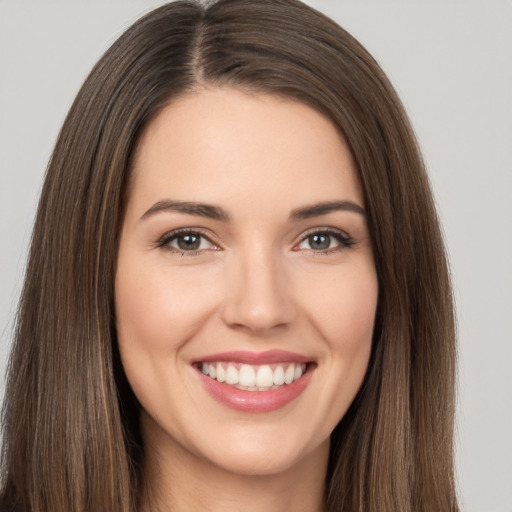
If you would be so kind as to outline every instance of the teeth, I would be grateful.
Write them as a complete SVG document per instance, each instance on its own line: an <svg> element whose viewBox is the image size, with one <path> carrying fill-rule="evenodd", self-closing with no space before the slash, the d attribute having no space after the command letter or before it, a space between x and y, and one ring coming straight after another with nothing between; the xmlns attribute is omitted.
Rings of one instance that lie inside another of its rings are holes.
<svg viewBox="0 0 512 512"><path fill-rule="evenodd" d="M279 366L275 369L273 379L274 385L280 386L280 385L284 384L285 380L285 374L284 370L282 366Z"/></svg>
<svg viewBox="0 0 512 512"><path fill-rule="evenodd" d="M216 368L216 380L217 380L222 383L223 382L226 380L226 373L224 369L220 363L217 363Z"/></svg>
<svg viewBox="0 0 512 512"><path fill-rule="evenodd" d="M285 384L290 384L301 377L306 372L306 364L290 363L275 365L267 365L255 366L247 364L227 363L216 362L218 363L202 363L201 369L204 374L216 380L241 389L251 391L266 391L277 388Z"/></svg>
<svg viewBox="0 0 512 512"><path fill-rule="evenodd" d="M290 384L293 382L295 373L295 369L294 365L290 365L287 369L285 373L284 381L286 384Z"/></svg>
<svg viewBox="0 0 512 512"><path fill-rule="evenodd" d="M241 386L252 387L256 385L256 375L255 371L252 366L245 364L241 366L239 373L239 377L238 382Z"/></svg>
<svg viewBox="0 0 512 512"><path fill-rule="evenodd" d="M230 365L229 365L226 372L226 383L231 385L238 384L239 382L239 373L234 366Z"/></svg>
<svg viewBox="0 0 512 512"><path fill-rule="evenodd" d="M256 381L256 385L259 387L271 387L274 383L273 381L274 377L273 373L269 365L263 365L258 369Z"/></svg>

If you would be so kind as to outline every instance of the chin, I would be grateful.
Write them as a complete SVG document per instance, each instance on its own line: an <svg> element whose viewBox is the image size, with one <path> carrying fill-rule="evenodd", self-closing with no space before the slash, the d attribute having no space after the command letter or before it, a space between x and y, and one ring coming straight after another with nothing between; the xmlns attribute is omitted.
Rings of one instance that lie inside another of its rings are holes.
<svg viewBox="0 0 512 512"><path fill-rule="evenodd" d="M216 466L230 473L245 476L270 476L293 472L303 464L305 460L310 458L327 463L329 448L329 438L318 444L309 443L283 429L277 433L263 429L255 432L256 429L245 429L236 435L230 435L226 442L207 446L200 456Z"/></svg>

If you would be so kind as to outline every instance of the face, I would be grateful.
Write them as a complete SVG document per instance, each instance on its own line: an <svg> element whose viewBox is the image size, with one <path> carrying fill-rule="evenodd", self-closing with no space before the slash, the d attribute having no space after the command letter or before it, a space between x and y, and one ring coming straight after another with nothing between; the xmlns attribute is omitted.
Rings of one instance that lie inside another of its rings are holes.
<svg viewBox="0 0 512 512"><path fill-rule="evenodd" d="M348 146L329 120L304 104L267 95L251 95L231 89L207 89L175 99L147 128L138 146L120 242L115 291L119 348L126 375L142 407L141 425L147 446L241 474L275 474L300 464L309 457L327 457L330 433L345 413L361 385L369 360L378 288L365 214L362 190Z"/></svg>

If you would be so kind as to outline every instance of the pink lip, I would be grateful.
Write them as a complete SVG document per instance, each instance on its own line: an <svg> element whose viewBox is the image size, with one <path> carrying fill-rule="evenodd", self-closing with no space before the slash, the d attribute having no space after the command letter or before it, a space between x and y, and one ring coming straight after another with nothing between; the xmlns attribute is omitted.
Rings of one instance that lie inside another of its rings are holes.
<svg viewBox="0 0 512 512"><path fill-rule="evenodd" d="M249 391L241 390L216 380L203 374L197 366L195 368L202 383L213 398L222 404L232 409L243 412L261 413L278 410L294 400L305 390L310 381L317 364L310 364L307 368L302 377L288 385L285 384L276 389L265 391Z"/></svg>
<svg viewBox="0 0 512 512"><path fill-rule="evenodd" d="M233 351L214 354L202 357L194 360L193 363L208 362L236 362L256 365L291 362L307 363L312 361L312 359L293 352L278 350L269 350L271 351L259 352L259 353L247 351Z"/></svg>

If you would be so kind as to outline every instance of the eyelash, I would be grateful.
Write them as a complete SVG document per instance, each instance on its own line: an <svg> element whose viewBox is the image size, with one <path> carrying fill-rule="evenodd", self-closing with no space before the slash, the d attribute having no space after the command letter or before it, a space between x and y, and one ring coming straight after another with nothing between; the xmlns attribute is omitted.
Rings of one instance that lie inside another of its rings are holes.
<svg viewBox="0 0 512 512"><path fill-rule="evenodd" d="M156 244L157 248L161 248L182 256L194 256L199 254L206 249L188 250L181 250L170 245L171 242L181 236L190 235L205 239L217 249L211 249L212 250L218 250L218 245L211 240L211 236L207 235L200 230L185 228L183 229L178 229L164 235Z"/></svg>
<svg viewBox="0 0 512 512"><path fill-rule="evenodd" d="M322 250L306 249L317 255L327 255L342 251L351 247L357 243L347 234L340 230L332 228L314 228L303 234L299 243L294 246L296 247L306 241L310 237L316 235L326 235L334 238L340 244L332 248Z"/></svg>
<svg viewBox="0 0 512 512"><path fill-rule="evenodd" d="M181 256L195 256L200 254L206 250L219 250L218 245L212 241L210 236L197 229L184 228L170 232L161 237L156 244L156 247L164 249ZM321 250L309 249L305 249L317 255L326 255L338 252L351 247L356 243L349 235L340 230L329 228L315 228L303 234L301 240L293 248L297 251L301 249L294 248L305 242L309 237L316 235L326 235L334 238L340 244L332 248ZM215 247L212 249L181 250L170 245L171 242L181 236L190 235L199 237L205 239Z"/></svg>

